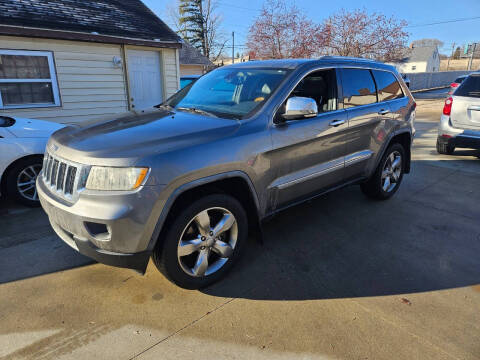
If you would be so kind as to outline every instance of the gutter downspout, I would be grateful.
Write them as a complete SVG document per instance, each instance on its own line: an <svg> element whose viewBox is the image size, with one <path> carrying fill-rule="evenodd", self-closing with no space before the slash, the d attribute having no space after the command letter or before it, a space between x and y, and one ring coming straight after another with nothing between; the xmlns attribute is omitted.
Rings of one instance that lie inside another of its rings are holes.
<svg viewBox="0 0 480 360"><path fill-rule="evenodd" d="M131 96L130 91L130 87L128 71L128 64L126 50L125 45L121 44L121 54L123 61L123 69L125 82L125 86L127 101L127 111L133 110L132 109Z"/></svg>

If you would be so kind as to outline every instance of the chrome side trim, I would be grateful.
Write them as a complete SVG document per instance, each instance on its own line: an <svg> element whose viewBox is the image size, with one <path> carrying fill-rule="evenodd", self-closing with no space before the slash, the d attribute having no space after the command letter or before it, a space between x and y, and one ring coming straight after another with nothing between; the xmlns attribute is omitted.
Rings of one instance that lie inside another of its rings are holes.
<svg viewBox="0 0 480 360"><path fill-rule="evenodd" d="M279 178L270 185L269 188L277 188L281 190L308 180L327 174L340 169L344 168L344 158L342 157L328 162L313 166L309 168L296 172L289 174Z"/></svg>
<svg viewBox="0 0 480 360"><path fill-rule="evenodd" d="M325 175L332 172L368 159L372 157L374 151L368 150L364 150L345 156L347 157L338 158L328 162L313 166L309 168L286 175L274 181L269 187L269 189L274 188L281 190L285 189L289 187L317 177Z"/></svg>
<svg viewBox="0 0 480 360"><path fill-rule="evenodd" d="M372 157L373 153L373 151L369 150L364 150L346 156L345 159L345 167L349 166L368 159Z"/></svg>

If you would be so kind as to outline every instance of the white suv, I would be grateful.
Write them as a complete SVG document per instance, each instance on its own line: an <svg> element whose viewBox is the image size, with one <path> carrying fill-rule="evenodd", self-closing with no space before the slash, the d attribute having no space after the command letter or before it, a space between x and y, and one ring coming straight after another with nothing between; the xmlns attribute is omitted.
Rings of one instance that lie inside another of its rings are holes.
<svg viewBox="0 0 480 360"><path fill-rule="evenodd" d="M465 148L480 149L480 73L473 73L466 78L457 89L452 96L446 99L439 127L437 143L437 151L441 154L453 154L456 147Z"/></svg>

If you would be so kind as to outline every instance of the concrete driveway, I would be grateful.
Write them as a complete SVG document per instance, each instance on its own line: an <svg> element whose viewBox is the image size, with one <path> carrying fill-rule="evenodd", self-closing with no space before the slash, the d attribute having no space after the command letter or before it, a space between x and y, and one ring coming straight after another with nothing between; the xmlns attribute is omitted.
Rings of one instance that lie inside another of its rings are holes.
<svg viewBox="0 0 480 360"><path fill-rule="evenodd" d="M367 200L357 187L349 187L284 212L266 225L264 245L250 241L249 250L231 274L224 281L201 292L182 290L167 282L151 264L143 277L130 271L95 264L66 247L52 232L41 209L28 210L3 203L0 215L0 358L15 359L389 359L480 359L480 206L480 164L478 151L459 151L453 156L440 156L435 152L436 126L442 106L441 100L419 101L413 167L396 196L386 203Z"/></svg>

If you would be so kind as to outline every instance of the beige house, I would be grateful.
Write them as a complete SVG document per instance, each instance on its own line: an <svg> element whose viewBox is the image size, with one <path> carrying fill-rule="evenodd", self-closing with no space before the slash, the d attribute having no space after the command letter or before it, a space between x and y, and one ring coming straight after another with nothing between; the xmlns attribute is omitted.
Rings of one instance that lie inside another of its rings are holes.
<svg viewBox="0 0 480 360"><path fill-rule="evenodd" d="M196 75L202 75L206 72L214 67L214 64L206 57L200 53L201 52L186 41L182 43L182 47L179 51L180 71L181 76Z"/></svg>
<svg viewBox="0 0 480 360"><path fill-rule="evenodd" d="M218 66L225 66L239 63L244 62L250 61L252 60L249 55L243 55L243 54L239 57L235 57L232 63L232 57L226 56L221 56L215 61L215 65Z"/></svg>
<svg viewBox="0 0 480 360"><path fill-rule="evenodd" d="M29 1L3 0L0 4L0 114L40 119L48 119L59 122L77 122L158 104L176 92L179 87L179 51L181 43L177 35L139 0L118 1L112 0L43 0Z"/></svg>

